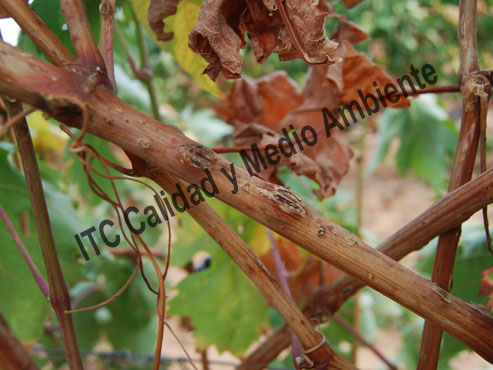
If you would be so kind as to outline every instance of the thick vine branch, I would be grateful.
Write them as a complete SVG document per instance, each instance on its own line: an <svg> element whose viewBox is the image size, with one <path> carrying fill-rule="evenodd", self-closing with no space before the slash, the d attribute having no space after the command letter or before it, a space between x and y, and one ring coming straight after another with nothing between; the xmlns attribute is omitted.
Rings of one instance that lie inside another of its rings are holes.
<svg viewBox="0 0 493 370"><path fill-rule="evenodd" d="M425 318L432 321L458 338L489 361L493 361L493 344L490 339L490 334L493 329L493 318L476 307L460 300L367 245L345 229L324 219L306 206L289 190L248 175L247 171L233 165L209 149L187 138L177 128L151 119L120 100L104 87L91 85L87 75L75 73L55 67L33 57L26 57L22 52L4 43L0 43L0 92L28 102L40 108L70 126L77 127L81 125L80 107L81 101L90 116L86 127L88 132L116 144L126 151L146 160L152 165L161 168L190 183L199 184L208 170L218 189L217 198L237 209L324 260L361 280L366 284ZM234 168L237 187L233 187L223 171L230 173Z"/></svg>
<svg viewBox="0 0 493 370"><path fill-rule="evenodd" d="M294 302L283 290L279 284L272 276L262 263L246 244L216 212L207 203L203 202L187 210L196 221L223 249L256 285L270 304L276 308L286 321L290 323L293 330L303 342L303 347L307 350L317 346L321 340L321 335L313 329L311 324ZM139 165L136 160L132 160L135 169L140 167L138 174L151 178L167 192L172 193L178 184L185 188L189 185L159 169ZM310 358L316 363L328 363L335 368L346 369L354 369L353 365L333 351L326 342L323 346L310 354Z"/></svg>
<svg viewBox="0 0 493 370"><path fill-rule="evenodd" d="M479 74L473 74L479 71L476 40L476 20L477 0L460 0L459 27L459 43L460 55L459 78L463 100L463 110L460 131L449 186L449 191L454 190L471 179L478 147L480 133L479 116L480 108L477 94L481 88L484 94L484 77ZM440 236L437 247L432 276L432 281L445 290L450 291L452 284L452 275L456 253L461 231L461 227L451 230ZM427 319L424 326L418 365L418 370L433 370L437 367L442 335L442 330Z"/></svg>
<svg viewBox="0 0 493 370"><path fill-rule="evenodd" d="M458 226L486 205L493 202L493 168L478 177L443 197L419 216L401 228L378 246L377 250L396 260L400 260L408 254L421 248L435 237ZM322 286L307 303L303 310L306 316L324 322L331 318L345 302L365 285L359 280L351 276L344 274L329 284ZM280 354L290 343L290 336L287 326L283 326L262 342L245 359L237 370L256 370L264 368Z"/></svg>

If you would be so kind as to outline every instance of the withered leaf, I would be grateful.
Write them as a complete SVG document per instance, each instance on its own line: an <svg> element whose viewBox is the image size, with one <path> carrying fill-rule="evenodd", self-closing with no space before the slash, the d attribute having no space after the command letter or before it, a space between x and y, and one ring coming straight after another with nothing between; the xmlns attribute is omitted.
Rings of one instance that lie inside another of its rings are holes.
<svg viewBox="0 0 493 370"><path fill-rule="evenodd" d="M165 41L170 41L173 37L173 32L164 32L164 19L172 15L176 14L177 9L178 5L181 0L151 0L148 10L148 18L149 24L152 30L155 34L158 40Z"/></svg>
<svg viewBox="0 0 493 370"><path fill-rule="evenodd" d="M377 96L376 87L380 87L381 91L388 82L397 85L396 81L381 67L371 62L365 54L357 52L353 46L349 41L344 40L340 44L337 55L339 54L343 59L342 68L333 68L336 66L327 66L326 81L329 85L333 82L338 88L338 92L340 95L340 105L347 104L354 100L359 101L361 100L357 90L361 90L363 94L371 93ZM401 98L397 103L392 103L386 98L386 102L390 107L409 108L409 103L408 99Z"/></svg>
<svg viewBox="0 0 493 370"><path fill-rule="evenodd" d="M239 17L241 9L241 1L215 0L207 0L202 3L200 14L195 26L189 36L189 46L191 50L202 55L209 64L204 73L208 74L211 79L215 80L221 71L226 78L239 78L241 74L242 61L239 49L246 47L246 41L231 26L230 22L239 22Z"/></svg>
<svg viewBox="0 0 493 370"><path fill-rule="evenodd" d="M247 78L242 78L234 83L229 95L226 103L215 107L216 110L223 119L231 124L240 123L258 123L274 130L278 128L279 123L284 116L302 104L303 100L302 94L298 92L296 84L283 71L273 73L253 81Z"/></svg>
<svg viewBox="0 0 493 370"><path fill-rule="evenodd" d="M303 104L285 117L280 125L283 127L291 123L296 127L302 127L309 118L313 127L321 128L323 124L323 117L320 112L322 108L328 108L334 116L338 115L337 108L355 100L361 103L358 89L364 94L371 93L376 96L374 81L381 89L388 83L397 83L382 67L371 62L365 54L357 52L352 45L367 39L367 35L357 26L351 22L343 20L339 24L338 29L331 37L340 43L334 56L341 58L342 62L327 66L312 67L305 83ZM409 100L402 97L397 104L385 100L389 107L409 108Z"/></svg>
<svg viewBox="0 0 493 370"><path fill-rule="evenodd" d="M353 153L343 133L336 132L327 139L323 131L323 121L319 110L315 112L311 111L298 115L299 121L295 122L286 122L284 118L304 104L304 99L310 99L309 95L304 96L298 92L296 84L283 72L277 72L254 81L244 78L235 83L226 101L215 109L223 119L235 127L235 131L233 137L235 145L242 146L256 144L262 147L268 144L277 144L282 135L282 128L289 129L289 124L293 123L296 129L308 124L320 132L318 144L313 147L306 147L295 155L288 157L281 156L281 160L278 166L286 166L298 175L305 175L312 179L319 184L320 188L313 191L320 200L334 194L339 182L348 169L350 160ZM277 176L277 166L271 165L257 176L274 183L281 183Z"/></svg>
<svg viewBox="0 0 493 370"><path fill-rule="evenodd" d="M363 54L356 51L352 44L365 40L369 37L355 24L342 19L336 31L332 36L339 44L334 55L343 61L331 65L317 66L310 69L303 91L299 92L296 85L285 73L278 72L253 81L245 77L235 82L225 102L216 107L217 113L226 121L236 127L233 136L235 145L244 146L255 144L263 148L270 143L276 145L284 134L282 130L301 129L305 126L311 126L318 134L318 144L314 146L305 146L304 150L291 157L282 157L276 167L272 165L256 175L274 183L281 183L277 176L277 166L285 166L297 174L306 176L318 183L320 187L312 192L320 199L326 198L334 193L342 177L347 173L353 153L348 143L344 132L335 129L330 132L330 137L326 137L322 108L327 108L335 117L339 116L339 107L356 101L362 106L359 90L364 94L371 93L377 96L374 83L382 88L388 83L395 83L391 76L381 67L373 63ZM410 102L402 97L397 104L386 101L389 107L408 107Z"/></svg>
<svg viewBox="0 0 493 370"><path fill-rule="evenodd" d="M338 45L326 37L324 25L328 13L318 6L318 0L283 0L283 6L289 21L286 25L281 16L277 0L209 0L203 2L198 20L189 37L189 45L192 50L202 55L209 64L205 72L214 80L221 71L226 78L239 78L241 74L242 61L240 49L246 47L245 33L247 34L257 60L262 64L271 53L278 53L281 60L291 60L295 58L304 57L297 50L294 37L298 40L299 46L308 57L314 59L327 58L332 61L330 57ZM289 30L293 31L293 37L290 36Z"/></svg>
<svg viewBox="0 0 493 370"><path fill-rule="evenodd" d="M323 58L332 54L337 47L337 43L328 39L325 33L325 20L328 14L327 12L321 10L318 6L318 1L286 0L285 6L288 17L299 39L303 48L310 58ZM301 57L293 44L293 40L289 36L286 24L280 31L280 42L276 51L279 55L280 60L290 60Z"/></svg>
<svg viewBox="0 0 493 370"><path fill-rule="evenodd" d="M347 41L352 44L356 44L362 41L368 40L369 36L357 25L353 22L341 19L336 30L331 36L331 39L337 40L338 42Z"/></svg>

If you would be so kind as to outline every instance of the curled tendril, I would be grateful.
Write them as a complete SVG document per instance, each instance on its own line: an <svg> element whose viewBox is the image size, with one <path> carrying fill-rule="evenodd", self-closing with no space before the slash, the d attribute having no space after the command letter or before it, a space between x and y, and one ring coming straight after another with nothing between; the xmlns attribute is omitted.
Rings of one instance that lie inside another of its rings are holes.
<svg viewBox="0 0 493 370"><path fill-rule="evenodd" d="M0 139L6 134L11 127L18 123L29 114L36 110L36 108L34 107L30 107L20 112L15 115L8 121L6 123L0 130Z"/></svg>
<svg viewBox="0 0 493 370"><path fill-rule="evenodd" d="M85 105L78 103L83 115L83 122L81 131L77 137L64 125L59 126L65 133L75 141L70 145L69 151L77 155L83 166L89 184L94 193L110 204L114 209L118 218L118 224L124 238L135 252L137 257L137 267L125 284L114 294L109 299L95 305L65 312L72 313L96 309L110 303L125 291L133 280L139 269L149 290L157 295L157 311L160 323L158 329L155 354L159 360L163 339L163 328L167 327L179 343L194 369L196 368L185 348L170 326L165 320L166 296L164 281L169 270L171 249L171 227L167 216L168 233L168 241L166 261L163 273L162 272L151 250L140 236L132 233L128 236L123 226L122 216L124 208L115 184L115 180L129 180L143 185L150 189L157 197L166 211L165 206L157 191L151 186L142 181L128 176L135 176L135 172L131 169L124 168L101 156L95 148L82 142L88 127L88 112ZM145 275L142 262L142 255L139 244L143 247L154 268L158 281L159 286L157 291L151 286ZM99 186L93 178L93 174L109 180L114 194L115 201ZM93 168L93 159L98 159L104 169L104 174ZM115 170L127 176L115 176L111 174L109 168Z"/></svg>

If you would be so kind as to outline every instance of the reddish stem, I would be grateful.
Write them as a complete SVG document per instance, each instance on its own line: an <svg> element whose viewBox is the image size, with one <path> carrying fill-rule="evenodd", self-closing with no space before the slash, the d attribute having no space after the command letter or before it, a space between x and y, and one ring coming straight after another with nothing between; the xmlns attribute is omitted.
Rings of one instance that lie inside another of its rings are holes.
<svg viewBox="0 0 493 370"><path fill-rule="evenodd" d="M270 243L273 257L280 284L282 288L290 299L292 296L287 277L288 275L283 261L282 260L275 238L271 230L265 227ZM300 370L300 366L298 363L298 358L303 359L303 352L301 344L297 336L291 330L292 355L293 363L296 369L296 370Z"/></svg>

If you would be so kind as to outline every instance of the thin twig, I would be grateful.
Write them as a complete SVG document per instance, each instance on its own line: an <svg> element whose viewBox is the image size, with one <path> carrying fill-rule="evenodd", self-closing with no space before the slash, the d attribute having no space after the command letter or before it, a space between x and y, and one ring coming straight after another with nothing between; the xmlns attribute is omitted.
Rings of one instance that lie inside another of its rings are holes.
<svg viewBox="0 0 493 370"><path fill-rule="evenodd" d="M154 86L152 82L153 74L154 76L152 66L150 60L149 53L145 43L145 40L142 28L134 8L130 2L129 4L131 11L132 17L134 21L137 39L141 61L141 65L140 66L141 70L145 71L147 79L141 80L147 88L151 104L153 116L156 120L161 121L161 117L159 111L159 106Z"/></svg>
<svg viewBox="0 0 493 370"><path fill-rule="evenodd" d="M487 122L488 104L490 96L490 86L488 80L488 86L487 91L483 94L479 96L480 102L480 172L483 173L487 170L486 155L487 131ZM487 247L490 253L493 253L491 242L491 237L489 227L488 211L488 207L486 205L482 210L484 228L485 230Z"/></svg>
<svg viewBox="0 0 493 370"><path fill-rule="evenodd" d="M87 66L98 67L103 71L106 71L106 66L103 58L97 46L93 36L87 14L86 8L82 0L61 0L62 11L69 30L78 61Z"/></svg>
<svg viewBox="0 0 493 370"><path fill-rule="evenodd" d="M18 145L19 152L21 156L27 186L37 230L48 279L50 301L58 319L64 340L64 346L67 352L67 360L72 370L84 369L83 368L72 318L71 314L65 314L65 311L70 310L70 298L66 283L59 263L57 251L54 241L40 175L32 142L27 122L24 118L21 122L14 126L14 130ZM6 100L6 104L11 116L15 115L23 111L21 102L12 103Z"/></svg>
<svg viewBox="0 0 493 370"><path fill-rule="evenodd" d="M292 296L287 277L288 275L283 261L282 260L275 238L271 230L267 228L265 228L271 245L271 249L276 269L279 279L280 284L282 288L290 299ZM293 363L296 369L296 370L300 370L300 366L299 361L303 359L303 350L300 342L298 338L295 333L291 330L292 357Z"/></svg>
<svg viewBox="0 0 493 370"><path fill-rule="evenodd" d="M0 217L5 224L13 240L17 246L29 268L38 286L45 297L49 300L49 289L48 285L46 281L37 268L32 259L30 255L9 219L7 215L0 205Z"/></svg>
<svg viewBox="0 0 493 370"><path fill-rule="evenodd" d="M32 40L48 58L51 61L56 65L63 66L74 62L75 59L73 55L43 21L30 7L26 1L10 0L2 0L2 5L22 29Z"/></svg>
<svg viewBox="0 0 493 370"><path fill-rule="evenodd" d="M100 9L102 26L101 27L101 37L100 35L101 50L105 63L108 77L112 84L114 93L116 93L117 89L114 71L114 42L113 44L114 36L115 12L116 0L103 0Z"/></svg>

